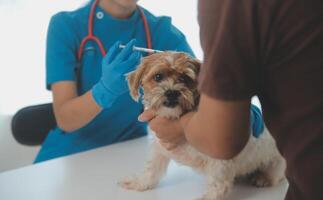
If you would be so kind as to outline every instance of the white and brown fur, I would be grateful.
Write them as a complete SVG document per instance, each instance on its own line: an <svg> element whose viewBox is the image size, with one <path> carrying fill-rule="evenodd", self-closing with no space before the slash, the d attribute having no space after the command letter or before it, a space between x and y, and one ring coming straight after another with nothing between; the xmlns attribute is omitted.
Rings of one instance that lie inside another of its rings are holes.
<svg viewBox="0 0 323 200"><path fill-rule="evenodd" d="M266 128L263 134L258 138L251 137L242 152L230 160L223 160L215 159L201 153L188 144L181 145L174 149L169 151L162 147L157 139L153 142L149 159L143 172L132 177L126 178L119 183L124 188L142 191L154 188L166 172L170 159L172 159L181 164L189 166L198 171L206 175L208 183L207 191L201 199L214 199L216 200L225 199L233 184L236 178L253 174L251 179L253 184L260 187L277 185L283 178L286 166L285 161L279 153L274 140ZM131 95L137 102L139 98L139 88L142 87L144 92L143 99L143 103L146 108L151 108L159 115L171 119L177 119L184 113L193 110L197 107L199 96L197 89L197 78L200 67L200 62L184 53L166 52L151 55L142 59L141 65L133 72L128 75L128 79Z"/></svg>

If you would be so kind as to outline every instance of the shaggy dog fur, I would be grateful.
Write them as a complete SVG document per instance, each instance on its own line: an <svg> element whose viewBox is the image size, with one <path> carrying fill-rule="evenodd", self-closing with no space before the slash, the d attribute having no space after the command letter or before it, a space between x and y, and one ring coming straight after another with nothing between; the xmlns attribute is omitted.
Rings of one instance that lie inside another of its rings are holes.
<svg viewBox="0 0 323 200"><path fill-rule="evenodd" d="M243 177L253 175L248 179L255 185L260 187L276 185L283 179L286 166L285 161L279 153L274 140L266 128L259 138L255 138L251 136L247 144L242 151L237 156L230 160L221 160L212 158L199 152L187 143L179 146L174 149L169 151L162 147L157 139L153 142L150 157L143 172L132 177L126 178L119 183L124 188L142 191L154 188L166 172L170 159L172 159L181 164L189 166L198 171L206 175L208 183L207 191L201 199L213 199L218 200L225 199L228 193L232 187L235 179L239 177ZM137 70L128 75L128 81L132 97L138 101L139 97L139 90L141 86L144 92L143 103L146 108L151 108L159 115L171 119L177 119L184 113L196 109L198 103L199 95L197 91L197 78L200 67L200 62L184 53L168 52L164 52L151 55L144 58Z"/></svg>

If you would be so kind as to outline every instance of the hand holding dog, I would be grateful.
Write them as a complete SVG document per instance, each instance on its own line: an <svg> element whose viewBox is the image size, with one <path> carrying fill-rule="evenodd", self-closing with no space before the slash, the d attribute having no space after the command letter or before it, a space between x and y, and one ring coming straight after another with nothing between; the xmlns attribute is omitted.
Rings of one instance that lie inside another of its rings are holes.
<svg viewBox="0 0 323 200"><path fill-rule="evenodd" d="M138 118L139 121L145 121L149 122L149 127L155 132L156 136L160 141L161 145L168 150L171 150L177 147L177 146L186 142L186 140L184 132L184 127L188 121L192 116L191 112L185 115L179 120L170 120L163 117L157 116L155 116L154 110L148 109L141 114Z"/></svg>

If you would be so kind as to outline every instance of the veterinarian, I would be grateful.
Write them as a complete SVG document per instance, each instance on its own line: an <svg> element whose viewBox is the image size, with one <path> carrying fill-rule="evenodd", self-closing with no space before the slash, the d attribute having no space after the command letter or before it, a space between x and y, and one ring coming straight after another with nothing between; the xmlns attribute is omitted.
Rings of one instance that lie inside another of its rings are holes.
<svg viewBox="0 0 323 200"><path fill-rule="evenodd" d="M178 144L186 141L202 152L219 159L230 159L237 155L244 147L249 137L249 110L251 97L257 95L262 105L264 117L267 127L276 140L279 149L287 162L287 176L289 184L286 200L323 200L323 194L323 56L323 1L315 0L292 0L288 1L270 0L257 1L253 0L236 1L232 0L199 0L199 18L201 43L204 53L204 62L200 76L199 89L202 95L197 113L187 113L178 123L157 117L153 118L153 112L148 111L140 116L141 121L150 120L150 126L167 147L173 148Z"/></svg>
<svg viewBox="0 0 323 200"><path fill-rule="evenodd" d="M164 50L174 50L183 51L194 55L184 36L177 28L173 26L169 17L156 17L145 9L137 5L137 0L95 0L88 3L83 7L71 12L60 12L52 17L48 28L46 60L47 89L52 90L55 116L59 127L50 132L45 140L39 153L36 158L35 163L79 152L113 143L146 135L146 123L138 122L137 117L142 111L142 105L133 101L129 94L128 88L125 78L126 73L134 70L139 63L141 54L132 50L135 46ZM127 45L124 49L119 48L119 45Z"/></svg>

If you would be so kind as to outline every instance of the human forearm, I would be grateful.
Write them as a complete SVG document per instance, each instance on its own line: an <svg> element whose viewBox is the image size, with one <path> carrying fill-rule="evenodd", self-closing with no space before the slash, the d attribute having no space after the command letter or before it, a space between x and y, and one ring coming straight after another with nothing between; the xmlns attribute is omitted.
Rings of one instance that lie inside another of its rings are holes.
<svg viewBox="0 0 323 200"><path fill-rule="evenodd" d="M238 103L236 102L231 105L231 103L216 102L221 105L215 105L210 98L203 96L201 100L198 112L185 115L181 120L182 125L184 128L185 136L188 142L198 150L212 157L220 159L230 159L236 155L242 150L249 138L249 107L246 102Z"/></svg>
<svg viewBox="0 0 323 200"><path fill-rule="evenodd" d="M131 40L122 51L119 47L120 42L115 43L110 49L106 56L102 59L102 74L100 80L92 88L92 90L83 95L78 98L76 91L77 91L75 82L71 81L63 81L53 84L52 88L54 95L54 108L55 114L59 127L68 132L75 130L82 127L88 123L103 109L109 109L120 95L128 92L128 86L125 77L126 74L135 69L136 65L140 60L141 54L132 50L136 40Z"/></svg>
<svg viewBox="0 0 323 200"><path fill-rule="evenodd" d="M94 102L91 92L91 90L83 95L75 98L73 98L65 102L57 108L55 114L58 125L60 128L67 132L71 132L80 128L84 126L94 119L93 118L103 109Z"/></svg>
<svg viewBox="0 0 323 200"><path fill-rule="evenodd" d="M82 127L91 121L101 110L101 109L94 101L90 91L81 96L78 96L76 90L76 83L73 81L59 81L61 82L54 83L51 88L53 93L53 101L55 117L58 125L61 129L67 132L70 132Z"/></svg>

